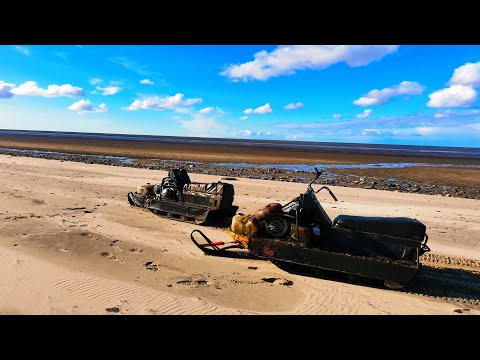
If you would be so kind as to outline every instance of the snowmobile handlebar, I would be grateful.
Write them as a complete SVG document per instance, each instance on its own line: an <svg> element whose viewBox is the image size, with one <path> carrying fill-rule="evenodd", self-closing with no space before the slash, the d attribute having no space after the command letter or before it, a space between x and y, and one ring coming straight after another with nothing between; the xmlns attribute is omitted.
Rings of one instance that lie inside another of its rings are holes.
<svg viewBox="0 0 480 360"><path fill-rule="evenodd" d="M312 187L312 185L320 176L322 172L320 171L315 167L316 177L308 184L307 189L311 191L314 191Z"/></svg>
<svg viewBox="0 0 480 360"><path fill-rule="evenodd" d="M334 200L334 201L338 201L336 197L332 191L326 186L322 186L321 188L314 192L317 193L321 191L321 190L326 189Z"/></svg>
<svg viewBox="0 0 480 360"><path fill-rule="evenodd" d="M330 194L334 200L334 201L338 201L336 197L333 193L327 186L323 186L319 189L316 191L312 188L312 184L319 178L322 173L323 172L319 171L315 166L314 170L315 168L316 177L311 181L310 182L307 187L307 191L314 192L312 193L317 193L323 189L326 189ZM293 206L299 201L300 197L296 197L296 198L292 200L286 204L281 207L285 211Z"/></svg>

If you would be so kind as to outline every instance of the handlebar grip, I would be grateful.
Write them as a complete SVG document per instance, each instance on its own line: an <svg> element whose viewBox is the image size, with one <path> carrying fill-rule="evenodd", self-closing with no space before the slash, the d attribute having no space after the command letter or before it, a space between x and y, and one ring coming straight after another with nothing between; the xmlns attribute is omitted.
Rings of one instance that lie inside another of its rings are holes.
<svg viewBox="0 0 480 360"><path fill-rule="evenodd" d="M330 194L334 200L334 201L338 201L336 197L333 193L333 191L332 193L329 189Z"/></svg>
<svg viewBox="0 0 480 360"><path fill-rule="evenodd" d="M333 201L338 201L336 197L330 189L326 186L322 186L320 189L315 192L316 193L317 193L323 189L326 189L332 197L335 200Z"/></svg>

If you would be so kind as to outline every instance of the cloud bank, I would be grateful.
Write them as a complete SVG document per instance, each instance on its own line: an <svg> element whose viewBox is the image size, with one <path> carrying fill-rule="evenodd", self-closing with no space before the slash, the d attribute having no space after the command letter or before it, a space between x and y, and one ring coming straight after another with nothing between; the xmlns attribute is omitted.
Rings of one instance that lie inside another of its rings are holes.
<svg viewBox="0 0 480 360"><path fill-rule="evenodd" d="M378 61L387 55L397 51L399 45L290 45L288 46L280 46L270 52L264 50L254 54L254 60L245 63L229 65L221 74L232 79L239 79L244 81L253 80L266 80L270 78L275 77L294 74L297 70L310 69L324 69L334 64L343 62L352 67L364 66L374 61Z"/></svg>

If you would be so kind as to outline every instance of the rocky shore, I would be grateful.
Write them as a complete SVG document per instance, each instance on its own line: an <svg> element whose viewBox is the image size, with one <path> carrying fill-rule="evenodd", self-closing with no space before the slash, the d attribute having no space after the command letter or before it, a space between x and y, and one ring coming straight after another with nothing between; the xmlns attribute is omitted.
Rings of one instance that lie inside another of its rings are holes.
<svg viewBox="0 0 480 360"><path fill-rule="evenodd" d="M244 166L225 166L209 163L187 163L183 161L151 159L136 159L124 157L74 154L55 152L28 150L0 149L0 154L15 156L21 156L96 164L127 167L146 168L153 170L167 170L171 167L181 166L187 164L188 172L220 176L226 181L234 181L236 177L290 182L307 183L313 179L314 174L308 171L279 169L274 167L268 168ZM398 180L394 178L353 174L351 170L328 168L318 169L324 172L317 184L326 184L338 186L415 193L452 197L475 199L480 199L480 188L440 183L433 179L426 183L409 180Z"/></svg>

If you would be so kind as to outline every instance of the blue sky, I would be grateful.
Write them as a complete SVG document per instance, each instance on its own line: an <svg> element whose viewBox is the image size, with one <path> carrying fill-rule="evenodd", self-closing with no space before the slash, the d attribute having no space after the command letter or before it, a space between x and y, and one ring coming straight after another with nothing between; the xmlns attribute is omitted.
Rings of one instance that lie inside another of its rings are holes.
<svg viewBox="0 0 480 360"><path fill-rule="evenodd" d="M372 143L480 147L480 102L477 95L480 88L480 46L335 45L259 46L234 45L156 46L150 45L90 46L10 45L0 47L0 128L165 135Z"/></svg>

